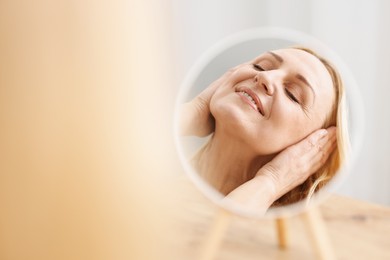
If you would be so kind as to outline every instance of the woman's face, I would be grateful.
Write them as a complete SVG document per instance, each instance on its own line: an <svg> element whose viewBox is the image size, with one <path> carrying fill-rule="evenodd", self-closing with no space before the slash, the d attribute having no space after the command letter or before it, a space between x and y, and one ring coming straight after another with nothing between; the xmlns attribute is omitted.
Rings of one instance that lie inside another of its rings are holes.
<svg viewBox="0 0 390 260"><path fill-rule="evenodd" d="M314 56L304 51L296 49L281 49L262 54L250 62L238 65L217 90L211 99L210 108L216 122L216 133L222 132L244 144L250 149L260 155L276 153L299 141L314 131L322 127L333 106L335 95L331 77L325 66Z"/></svg>

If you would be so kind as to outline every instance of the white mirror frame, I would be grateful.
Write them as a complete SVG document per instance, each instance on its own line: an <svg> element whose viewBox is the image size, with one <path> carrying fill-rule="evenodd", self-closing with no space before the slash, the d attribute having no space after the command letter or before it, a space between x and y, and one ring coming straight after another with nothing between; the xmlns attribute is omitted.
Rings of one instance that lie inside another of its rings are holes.
<svg viewBox="0 0 390 260"><path fill-rule="evenodd" d="M262 215L250 210L245 210L234 204L222 200L224 196L203 180L195 170L190 166L183 150L179 135L178 126L179 111L180 105L184 103L196 80L207 65L219 55L228 49L247 41L259 39L273 39L289 41L302 46L308 47L313 50L321 56L332 62L342 76L346 91L348 115L349 118L348 127L350 131L351 150L350 159L344 164L336 175L323 189L315 194L311 200L310 206L318 205L333 192L335 191L340 184L344 182L350 171L351 167L355 162L363 140L364 130L364 108L362 99L356 82L348 68L335 52L331 50L318 40L313 37L301 32L289 29L274 27L263 27L248 30L235 34L224 39L216 44L203 54L193 66L188 73L180 88L176 101L174 125L175 144L182 164L188 176L203 193L213 202L220 207L239 215L252 218L272 218L280 216L288 216L295 215L302 212L305 208L304 201L281 207L268 210L266 214Z"/></svg>

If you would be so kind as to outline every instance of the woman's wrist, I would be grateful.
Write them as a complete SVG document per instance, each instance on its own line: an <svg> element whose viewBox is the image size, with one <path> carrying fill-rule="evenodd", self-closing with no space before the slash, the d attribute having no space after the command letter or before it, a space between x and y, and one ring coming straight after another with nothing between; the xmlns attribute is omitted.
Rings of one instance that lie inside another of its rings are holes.
<svg viewBox="0 0 390 260"><path fill-rule="evenodd" d="M243 184L234 190L226 196L226 199L234 202L238 204L242 207L250 209L256 209L260 212L265 213L272 204L277 198L277 194L276 189L274 182L267 177L259 175L255 177L249 181Z"/></svg>
<svg viewBox="0 0 390 260"><path fill-rule="evenodd" d="M272 205L274 201L278 199L278 195L276 183L270 178L268 176L258 175L253 178L254 182L257 182L256 186L260 186L262 187L261 191L264 195L264 198L265 202L268 206L268 207Z"/></svg>

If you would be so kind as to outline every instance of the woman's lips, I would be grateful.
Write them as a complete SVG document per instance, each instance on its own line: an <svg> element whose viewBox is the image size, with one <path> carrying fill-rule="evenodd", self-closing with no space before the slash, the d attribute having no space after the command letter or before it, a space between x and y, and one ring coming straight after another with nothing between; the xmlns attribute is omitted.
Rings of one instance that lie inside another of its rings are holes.
<svg viewBox="0 0 390 260"><path fill-rule="evenodd" d="M264 109L261 102L259 98L256 94L255 92L248 88L240 88L236 90L236 93L247 103L255 110L259 112L260 114L264 116Z"/></svg>

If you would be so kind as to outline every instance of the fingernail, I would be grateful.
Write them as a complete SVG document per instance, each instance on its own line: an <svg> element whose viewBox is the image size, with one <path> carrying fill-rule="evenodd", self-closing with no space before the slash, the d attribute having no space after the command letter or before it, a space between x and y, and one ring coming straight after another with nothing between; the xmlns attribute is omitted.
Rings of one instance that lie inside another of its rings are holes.
<svg viewBox="0 0 390 260"><path fill-rule="evenodd" d="M321 129L319 133L319 136L320 138L323 137L328 134L328 131L325 129Z"/></svg>

